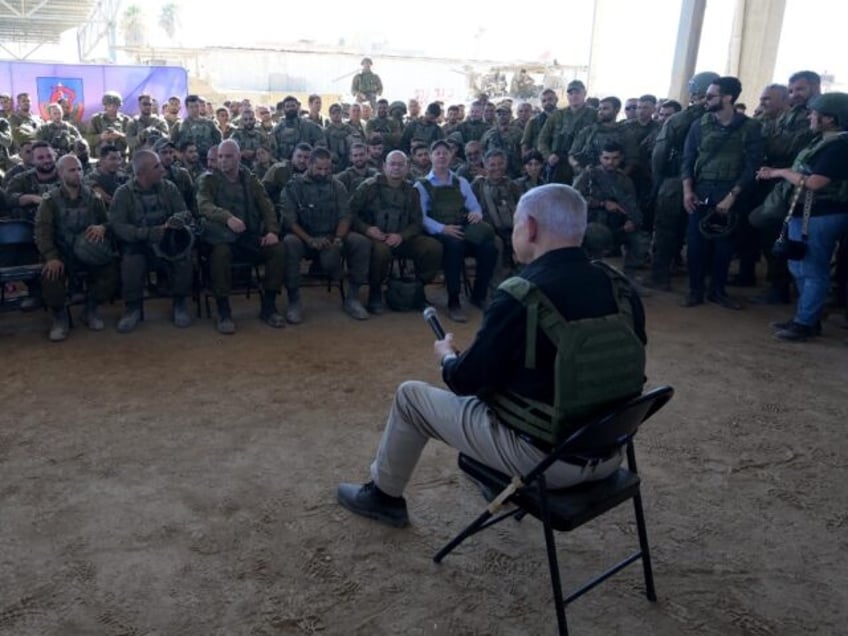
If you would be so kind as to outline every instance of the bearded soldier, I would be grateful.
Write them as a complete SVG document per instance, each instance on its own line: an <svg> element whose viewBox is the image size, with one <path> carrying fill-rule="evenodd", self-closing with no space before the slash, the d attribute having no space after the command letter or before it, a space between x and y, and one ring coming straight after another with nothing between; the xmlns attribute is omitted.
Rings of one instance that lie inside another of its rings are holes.
<svg viewBox="0 0 848 636"><path fill-rule="evenodd" d="M131 153L143 145L141 138L141 132L152 128L161 132L163 137L170 137L169 124L165 119L156 113L153 107L154 101L151 95L145 93L138 96L139 115L131 119L127 126L126 133L126 140Z"/></svg>
<svg viewBox="0 0 848 636"><path fill-rule="evenodd" d="M94 115L89 122L86 138L92 151L94 157L99 157L99 147L104 144L112 144L118 147L124 157L127 152L127 137L126 133L130 119L120 111L122 104L122 98L120 94L114 91L107 91L102 98L103 111Z"/></svg>
<svg viewBox="0 0 848 636"><path fill-rule="evenodd" d="M298 143L306 143L313 147L317 144L326 146L326 140L323 130L313 122L299 116L299 105L297 99L292 96L287 96L282 102L284 116L273 129L273 135L277 148L277 160L289 159Z"/></svg>
<svg viewBox="0 0 848 636"><path fill-rule="evenodd" d="M549 182L570 183L573 178L573 172L568 160L568 154L578 134L583 128L596 122L596 111L586 105L586 88L581 80L573 80L567 86L568 106L553 112L549 115L541 129L537 141L537 148L545 158L548 166L546 178Z"/></svg>

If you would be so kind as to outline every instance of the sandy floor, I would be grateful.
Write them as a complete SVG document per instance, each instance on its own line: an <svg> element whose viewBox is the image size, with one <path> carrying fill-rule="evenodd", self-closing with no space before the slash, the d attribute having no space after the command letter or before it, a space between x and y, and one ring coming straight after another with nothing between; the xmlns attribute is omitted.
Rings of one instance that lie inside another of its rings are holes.
<svg viewBox="0 0 848 636"><path fill-rule="evenodd" d="M479 491L455 467L456 452L436 443L428 447L407 494L413 526L399 532L353 516L334 503L336 482L362 480L377 444L393 389L404 378L439 382L430 333L417 314L391 314L359 324L342 314L337 296L308 289L306 323L277 332L257 322L258 301L234 301L238 334L224 339L205 318L190 330L178 331L166 322L166 303L150 303L147 322L134 334L90 333L79 326L61 346L46 342L47 314L0 315L0 353L4 374L0 431L0 634L70 634L554 634L555 628L540 525L533 519L504 525L469 541L438 567L430 560L435 550L482 509ZM675 295L648 298L650 385L673 384L678 395L636 440L660 602L646 602L637 565L570 606L570 625L577 634L841 634L848 630L848 445L844 432L848 416L848 334L833 316L822 338L804 345L774 341L767 323L788 316L787 309L753 308L736 314L711 305L684 311ZM629 507L560 539L564 586L571 587L637 543ZM455 330L460 343L471 340L479 318ZM117 304L106 312L112 325L120 313Z"/></svg>

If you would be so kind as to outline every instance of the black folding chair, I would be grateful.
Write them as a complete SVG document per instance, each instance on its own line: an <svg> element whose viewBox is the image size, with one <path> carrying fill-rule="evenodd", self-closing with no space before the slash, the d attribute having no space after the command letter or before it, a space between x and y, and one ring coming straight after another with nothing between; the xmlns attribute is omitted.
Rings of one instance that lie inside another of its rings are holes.
<svg viewBox="0 0 848 636"><path fill-rule="evenodd" d="M565 606L635 561L642 560L647 599L656 600L646 527L640 493L640 479L637 473L633 439L640 425L661 409L673 397L673 387L663 386L645 393L581 427L556 449L525 475L510 477L464 455L459 455L459 467L488 491L497 494L483 513L436 554L433 559L437 564L467 538L509 517L519 520L528 513L543 523L551 582L560 634L568 634ZM553 531L571 531L630 499L633 499L640 549L581 586L563 599ZM621 446L626 446L626 465L605 479L558 490L547 490L544 472L555 462L560 460L586 462L608 456ZM510 503L516 508L500 513L500 509Z"/></svg>
<svg viewBox="0 0 848 636"><path fill-rule="evenodd" d="M38 286L43 266L40 262L34 240L34 225L31 221L7 219L2 219L0 223L0 310L11 310L20 308L24 298L7 298L5 291L6 284L12 282L23 282L30 286L31 292L33 286Z"/></svg>

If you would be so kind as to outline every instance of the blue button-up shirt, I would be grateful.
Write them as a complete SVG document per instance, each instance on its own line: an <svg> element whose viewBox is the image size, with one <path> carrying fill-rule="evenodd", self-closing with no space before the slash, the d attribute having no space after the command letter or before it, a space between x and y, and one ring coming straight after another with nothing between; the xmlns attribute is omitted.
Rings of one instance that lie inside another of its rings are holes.
<svg viewBox="0 0 848 636"><path fill-rule="evenodd" d="M445 224L439 222L429 216L430 208L430 196L426 189L420 182L416 182L415 186L419 193L420 198L425 230L430 234L434 235L442 233ZM465 201L465 206L468 212L473 212L482 213L481 206L476 198L468 181L462 177L457 177L460 185L460 190L464 197ZM435 187L450 186L453 178L457 175L450 171L447 180L443 181L438 178L432 170L431 170L425 178Z"/></svg>

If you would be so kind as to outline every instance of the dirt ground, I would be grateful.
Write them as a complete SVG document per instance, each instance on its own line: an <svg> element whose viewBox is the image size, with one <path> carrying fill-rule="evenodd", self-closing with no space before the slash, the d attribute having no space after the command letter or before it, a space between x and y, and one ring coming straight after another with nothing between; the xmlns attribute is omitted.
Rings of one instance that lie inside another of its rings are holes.
<svg viewBox="0 0 848 636"><path fill-rule="evenodd" d="M335 503L335 484L366 479L395 385L406 378L440 382L431 351L432 336L417 314L392 314L356 324L342 313L336 296L316 288L306 292L306 323L275 332L256 321L257 301L234 300L238 334L221 338L206 318L185 332L168 325L164 301L149 303L147 322L131 335L74 329L68 341L56 346L45 339L49 319L45 313L0 315L0 358L3 368L0 432L0 635L391 634L417 635L554 634L555 625L540 525L530 518L476 536L438 566L430 560L436 550L483 508L479 492L456 468L456 453L441 444L429 444L407 493L412 527L397 531L351 515ZM672 384L677 396L638 436L637 445L659 603L645 601L639 566L629 568L568 608L574 634L743 635L845 634L848 630L848 454L844 428L848 418L848 333L832 315L823 337L803 345L774 341L767 322L789 316L788 308L752 308L736 314L712 305L686 310L677 307L678 294L647 298L650 385ZM565 588L571 588L637 544L630 506L558 539ZM460 344L469 342L480 320L476 313L470 323L454 329ZM106 309L111 326L121 311L117 304Z"/></svg>

